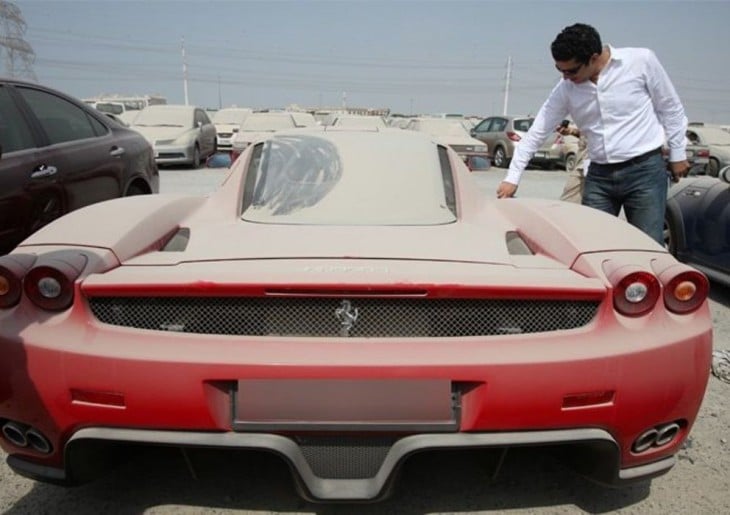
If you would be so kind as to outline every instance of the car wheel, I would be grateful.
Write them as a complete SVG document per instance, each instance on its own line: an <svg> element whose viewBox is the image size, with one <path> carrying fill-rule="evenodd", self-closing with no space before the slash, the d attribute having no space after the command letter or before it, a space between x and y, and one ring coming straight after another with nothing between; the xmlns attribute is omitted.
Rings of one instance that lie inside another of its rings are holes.
<svg viewBox="0 0 730 515"><path fill-rule="evenodd" d="M720 168L718 160L714 158L710 158L709 162L708 162L706 170L707 175L711 176L712 177L717 177L719 172L719 168Z"/></svg>
<svg viewBox="0 0 730 515"><path fill-rule="evenodd" d="M193 156L191 164L192 169L196 169L200 168L201 164L201 155L199 147L197 143L196 143L193 150Z"/></svg>
<svg viewBox="0 0 730 515"><path fill-rule="evenodd" d="M125 196L128 196L143 195L148 193L144 189L137 185L132 184L129 188L128 188L126 193Z"/></svg>
<svg viewBox="0 0 730 515"><path fill-rule="evenodd" d="M676 257L676 250L677 252L676 243L676 231L672 225L668 217L665 217L663 231L663 238L664 246L670 253Z"/></svg>
<svg viewBox="0 0 730 515"><path fill-rule="evenodd" d="M504 149L501 147L497 147L494 152L493 161L494 166L502 168L507 167L509 163L509 161L506 156Z"/></svg>
<svg viewBox="0 0 730 515"><path fill-rule="evenodd" d="M565 167L566 171L569 171L575 169L577 163L576 162L576 158L575 154L568 154L565 159Z"/></svg>

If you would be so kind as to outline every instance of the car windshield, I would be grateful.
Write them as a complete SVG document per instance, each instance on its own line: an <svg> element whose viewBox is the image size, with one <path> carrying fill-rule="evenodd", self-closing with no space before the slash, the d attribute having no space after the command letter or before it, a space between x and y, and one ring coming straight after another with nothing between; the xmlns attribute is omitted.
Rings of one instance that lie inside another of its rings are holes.
<svg viewBox="0 0 730 515"><path fill-rule="evenodd" d="M185 108L174 108L158 106L152 106L141 111L134 121L134 125L147 126L162 126L185 127L193 127L193 110Z"/></svg>
<svg viewBox="0 0 730 515"><path fill-rule="evenodd" d="M469 134L466 130L461 122L451 119L432 119L427 120L420 120L414 123L415 129L435 136L456 136L469 137Z"/></svg>
<svg viewBox="0 0 730 515"><path fill-rule="evenodd" d="M351 225L429 225L451 223L456 218L448 205L454 201L447 197L452 189L444 182L444 175L450 177L451 171L442 172L437 147L421 137L388 139L376 132L349 131L332 136L280 134L261 144L259 159L252 159L245 188L242 218L251 222L280 224Z"/></svg>
<svg viewBox="0 0 730 515"><path fill-rule="evenodd" d="M248 116L241 125L241 131L273 131L285 129L294 128L295 126L292 116L287 114L277 115L266 114L262 113L258 114L255 113Z"/></svg>
<svg viewBox="0 0 730 515"><path fill-rule="evenodd" d="M513 122L514 130L522 132L527 132L530 128L534 120L535 119L529 118L523 119L515 119Z"/></svg>
<svg viewBox="0 0 730 515"><path fill-rule="evenodd" d="M125 110L123 104L104 102L98 102L95 106L97 110L102 112L111 114L118 115L122 114Z"/></svg>

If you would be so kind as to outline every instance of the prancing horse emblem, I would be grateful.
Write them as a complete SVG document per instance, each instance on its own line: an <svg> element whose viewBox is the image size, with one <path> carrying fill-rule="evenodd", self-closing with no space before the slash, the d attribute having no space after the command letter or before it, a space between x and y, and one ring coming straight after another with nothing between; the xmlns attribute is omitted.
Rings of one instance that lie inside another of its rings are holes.
<svg viewBox="0 0 730 515"><path fill-rule="evenodd" d="M340 330L339 332L340 336L348 337L351 330L358 318L359 312L357 308L353 308L349 300L344 300L340 303L340 307L336 308L335 315L340 324Z"/></svg>

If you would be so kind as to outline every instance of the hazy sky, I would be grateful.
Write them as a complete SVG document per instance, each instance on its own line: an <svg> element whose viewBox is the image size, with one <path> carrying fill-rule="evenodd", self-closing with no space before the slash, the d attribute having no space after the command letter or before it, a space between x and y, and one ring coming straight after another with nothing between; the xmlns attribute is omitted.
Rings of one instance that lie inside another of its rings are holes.
<svg viewBox="0 0 730 515"><path fill-rule="evenodd" d="M500 1L348 0L248 1L116 0L64 1L16 0L28 27L24 37L37 54L34 69L39 81L81 98L102 93L161 94L171 103L185 103L183 61L187 64L189 103L209 107L236 105L256 108L283 107L293 103L308 107L329 106L389 107L396 112L455 112L483 116L502 113L506 99L508 113L521 114L535 113L559 78L549 52L550 43L562 28L578 21L596 26L604 41L615 46L645 46L654 50L671 77L683 101L690 120L730 124L730 1L670 1L666 0L604 1ZM505 93L509 58L512 63L507 97Z"/></svg>

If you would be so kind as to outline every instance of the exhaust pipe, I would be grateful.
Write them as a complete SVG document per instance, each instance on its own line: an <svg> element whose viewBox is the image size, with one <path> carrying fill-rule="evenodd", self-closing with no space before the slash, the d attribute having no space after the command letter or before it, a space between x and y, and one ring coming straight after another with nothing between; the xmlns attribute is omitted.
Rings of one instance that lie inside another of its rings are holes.
<svg viewBox="0 0 730 515"><path fill-rule="evenodd" d="M18 423L11 421L9 421L2 426L2 433L9 442L18 447L28 447L28 440L26 436L26 427Z"/></svg>
<svg viewBox="0 0 730 515"><path fill-rule="evenodd" d="M31 427L25 433L25 437L28 443L32 448L41 453L45 454L49 454L52 450L52 446L50 442L41 432L36 429Z"/></svg>
<svg viewBox="0 0 730 515"><path fill-rule="evenodd" d="M671 442L678 434L680 430L679 424L675 423L671 423L664 426L660 427L657 433L654 443L655 446L662 446L667 444Z"/></svg>
<svg viewBox="0 0 730 515"><path fill-rule="evenodd" d="M634 442L632 446L632 451L635 453L639 453L643 452L647 450L654 445L658 434L658 432L655 428L651 428L640 435Z"/></svg>

